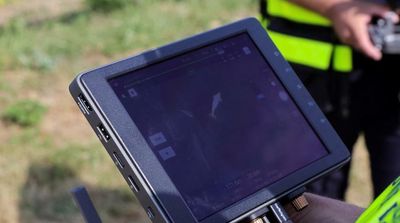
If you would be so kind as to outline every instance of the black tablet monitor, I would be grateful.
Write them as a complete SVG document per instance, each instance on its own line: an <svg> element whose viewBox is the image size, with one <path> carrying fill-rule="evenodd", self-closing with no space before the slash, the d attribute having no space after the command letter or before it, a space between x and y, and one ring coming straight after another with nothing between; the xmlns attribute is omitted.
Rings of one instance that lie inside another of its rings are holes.
<svg viewBox="0 0 400 223"><path fill-rule="evenodd" d="M283 58L257 20L249 18L173 43L79 75L70 86L71 93L140 202L153 222L237 222L323 175L339 167L349 160L349 154L342 142L289 65Z"/></svg>

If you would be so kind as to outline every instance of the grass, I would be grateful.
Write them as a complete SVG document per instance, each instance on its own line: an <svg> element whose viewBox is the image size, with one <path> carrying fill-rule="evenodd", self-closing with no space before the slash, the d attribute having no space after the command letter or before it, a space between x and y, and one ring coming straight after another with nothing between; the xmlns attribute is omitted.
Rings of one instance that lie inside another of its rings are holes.
<svg viewBox="0 0 400 223"><path fill-rule="evenodd" d="M15 2L15 0L0 0L0 6L8 4L12 2Z"/></svg>
<svg viewBox="0 0 400 223"><path fill-rule="evenodd" d="M134 49L144 49L165 43L209 28L214 25L218 25L232 20L233 17L240 15L250 15L239 8L246 7L252 4L256 5L255 0L237 1L198 1L194 0L182 1L164 1L146 0L134 4L130 4L125 8L107 13L94 13L85 9L72 15L67 15L57 20L44 22L35 25L18 18L12 21L1 30L0 41L0 49L4 49L0 57L0 65L5 69L27 68L45 72L54 70L57 65L64 60L69 60L93 52L111 56L118 53ZM208 10L195 10L204 8Z"/></svg>
<svg viewBox="0 0 400 223"><path fill-rule="evenodd" d="M0 113L3 117L0 121L0 186L0 222L9 223L22 222L26 223L41 222L81 222L82 220L69 194L69 189L80 184L87 186L104 222L148 222L144 213L121 176L67 92L68 84L76 73L117 59L191 35L236 19L256 14L257 0L184 0L137 0L123 8L105 12L83 7L69 14L63 14L51 20L39 21L29 21L23 15L13 19L0 29ZM15 102L25 102L21 104Z"/></svg>
<svg viewBox="0 0 400 223"><path fill-rule="evenodd" d="M116 9L120 9L126 7L135 2L132 0L85 0L86 5L91 9L97 11L108 12Z"/></svg>
<svg viewBox="0 0 400 223"><path fill-rule="evenodd" d="M6 108L3 117L4 120L10 122L23 126L33 126L39 123L41 120L46 110L46 108L38 102L30 100L22 100L13 104Z"/></svg>

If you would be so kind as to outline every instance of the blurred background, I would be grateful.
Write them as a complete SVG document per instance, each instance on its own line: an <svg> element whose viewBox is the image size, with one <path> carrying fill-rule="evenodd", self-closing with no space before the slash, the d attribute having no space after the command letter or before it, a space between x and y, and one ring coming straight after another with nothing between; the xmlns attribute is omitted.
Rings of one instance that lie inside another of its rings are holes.
<svg viewBox="0 0 400 223"><path fill-rule="evenodd" d="M145 214L104 149L92 131L68 93L68 85L77 73L116 60L138 53L148 48L156 47L187 36L248 16L258 16L258 0L57 0L0 0L0 223L61 222L83 222L79 212L75 206L69 192L72 187L83 184L87 187L104 222L148 222ZM351 186L347 196L347 201L366 207L371 200L371 190L368 159L362 138L358 142L353 160L356 164L351 171Z"/></svg>

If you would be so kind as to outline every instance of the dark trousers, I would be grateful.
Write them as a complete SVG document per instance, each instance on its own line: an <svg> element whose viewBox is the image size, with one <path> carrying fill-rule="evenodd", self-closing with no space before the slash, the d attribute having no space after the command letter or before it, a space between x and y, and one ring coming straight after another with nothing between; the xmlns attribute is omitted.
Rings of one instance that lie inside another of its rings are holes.
<svg viewBox="0 0 400 223"><path fill-rule="evenodd" d="M354 58L355 69L352 73L346 74L329 71L322 71L294 64L292 66L330 121L351 152L359 135L364 134L370 159L374 193L376 198L400 173L400 66L400 56L384 56L382 61L376 62L366 58L362 55L356 54ZM343 199L348 183L350 165L346 165L341 169L313 183L308 187L311 192L338 199Z"/></svg>

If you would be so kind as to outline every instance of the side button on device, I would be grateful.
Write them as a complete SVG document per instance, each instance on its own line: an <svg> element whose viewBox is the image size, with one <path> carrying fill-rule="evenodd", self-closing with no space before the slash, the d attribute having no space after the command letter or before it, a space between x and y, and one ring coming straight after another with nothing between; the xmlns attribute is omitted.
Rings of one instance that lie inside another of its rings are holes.
<svg viewBox="0 0 400 223"><path fill-rule="evenodd" d="M130 188L136 192L139 192L139 188L135 182L132 176L128 176L128 179Z"/></svg>
<svg viewBox="0 0 400 223"><path fill-rule="evenodd" d="M124 164L120 158L119 157L117 153L115 151L113 154L114 161L116 165L122 169L124 168Z"/></svg>
<svg viewBox="0 0 400 223"><path fill-rule="evenodd" d="M304 195L302 195L296 198L291 202L294 207L297 211L300 211L305 208L309 205L308 201Z"/></svg>
<svg viewBox="0 0 400 223"><path fill-rule="evenodd" d="M147 214L150 219L153 220L155 216L151 208L149 206L146 211Z"/></svg>

